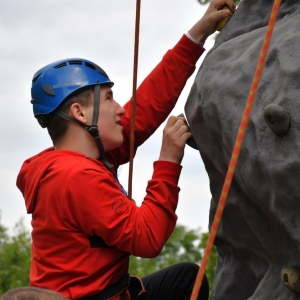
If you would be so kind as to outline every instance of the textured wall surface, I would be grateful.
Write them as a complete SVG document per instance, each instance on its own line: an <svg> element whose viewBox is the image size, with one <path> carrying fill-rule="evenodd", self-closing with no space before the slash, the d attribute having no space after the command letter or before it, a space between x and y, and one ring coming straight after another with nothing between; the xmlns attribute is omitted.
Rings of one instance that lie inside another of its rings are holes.
<svg viewBox="0 0 300 300"><path fill-rule="evenodd" d="M281 269L288 267L300 267L300 0L287 0L282 2L264 70L250 119L233 181L216 240L218 254L213 300L267 300L295 300L300 298L284 285L281 279ZM243 0L236 12L216 39L215 45L206 57L197 75L185 107L186 115L210 179L211 199L210 223L213 217L224 181L235 140L248 96L273 4L272 0ZM285 124L279 113L290 119L290 125ZM276 125L277 129L271 126Z"/></svg>

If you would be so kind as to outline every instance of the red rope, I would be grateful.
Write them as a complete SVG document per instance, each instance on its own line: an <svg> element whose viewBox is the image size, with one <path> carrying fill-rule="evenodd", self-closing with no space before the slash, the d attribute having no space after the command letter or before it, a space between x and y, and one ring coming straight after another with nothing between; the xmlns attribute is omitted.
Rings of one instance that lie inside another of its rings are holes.
<svg viewBox="0 0 300 300"><path fill-rule="evenodd" d="M282 0L275 0L273 7L263 45L261 51L256 70L250 91L244 112L238 133L225 180L221 194L208 239L204 253L191 296L190 300L197 300L199 292L203 279L208 261L214 242L221 219L234 174L244 137L257 91L264 66L273 32L280 6Z"/></svg>
<svg viewBox="0 0 300 300"><path fill-rule="evenodd" d="M130 137L130 149L129 168L128 191L128 195L129 199L132 199L132 187L133 165L134 148L135 138L135 128L136 106L136 97L137 81L138 59L139 37L140 15L140 6L141 1L137 0L136 5L136 12L135 35L134 58L133 76L133 80L132 101L132 110Z"/></svg>

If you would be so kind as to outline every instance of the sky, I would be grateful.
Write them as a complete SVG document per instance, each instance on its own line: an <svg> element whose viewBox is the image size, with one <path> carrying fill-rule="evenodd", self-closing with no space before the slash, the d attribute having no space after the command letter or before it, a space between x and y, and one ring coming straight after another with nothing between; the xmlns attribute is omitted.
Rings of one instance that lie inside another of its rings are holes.
<svg viewBox="0 0 300 300"><path fill-rule="evenodd" d="M33 116L30 91L33 74L42 67L54 61L71 57L78 57L90 60L102 67L115 84L113 90L116 101L123 105L130 99L132 93L133 63L136 0L88 0L84 1L72 0L45 0L41 1L31 0L2 0L0 4L0 89L2 113L0 120L0 136L1 140L0 155L0 202L1 224L11 229L20 218L24 218L25 224L30 230L30 216L26 212L23 198L15 183L17 175L24 160L52 145L46 130L41 128ZM173 47L185 32L189 30L204 13L207 6L202 6L195 0L141 0L141 13L138 76L138 85L161 59L167 50ZM183 169L179 183L181 189L177 211L178 223L192 229L207 231L210 200L209 180L198 151L186 146L184 158L182 162ZM160 126L152 137L141 146L137 152L133 165L132 195L139 206L143 200L147 183L152 175L154 161L158 159L164 125ZM214 40L212 36L205 44L206 51L197 64L196 70L187 83L172 114L177 115L184 112L184 106L197 71L206 53L213 46ZM119 169L119 178L124 187L128 188L128 164Z"/></svg>

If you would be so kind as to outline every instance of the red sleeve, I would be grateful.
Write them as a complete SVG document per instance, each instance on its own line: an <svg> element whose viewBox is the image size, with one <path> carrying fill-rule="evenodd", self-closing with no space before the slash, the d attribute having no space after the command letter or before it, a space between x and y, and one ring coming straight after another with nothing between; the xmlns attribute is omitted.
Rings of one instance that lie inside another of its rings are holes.
<svg viewBox="0 0 300 300"><path fill-rule="evenodd" d="M154 163L154 171L152 179L148 182L147 194L143 202L139 208L134 201L128 199L124 194L120 192L119 187L110 172L87 169L83 172L77 173L73 176L69 184L67 205L68 223L81 230L88 236L96 235L102 237L106 244L110 246L113 245L122 251L141 257L149 258L157 256L161 251L165 243L171 234L175 226L177 218L175 211L177 206L179 189L178 185L178 181L181 169L181 165L165 161L158 161ZM85 178L89 178L88 183Z"/></svg>
<svg viewBox="0 0 300 300"><path fill-rule="evenodd" d="M135 136L135 149L151 136L155 131L166 119L174 107L188 79L194 71L196 62L204 51L204 48L197 45L184 35L173 49L169 50L164 56L162 60L150 74L146 78L141 84L137 90L136 101ZM112 151L108 155L109 159L117 166L128 162L129 158L131 116L132 104L131 100L124 106L126 113L122 118L122 124L124 128L124 141L121 147Z"/></svg>

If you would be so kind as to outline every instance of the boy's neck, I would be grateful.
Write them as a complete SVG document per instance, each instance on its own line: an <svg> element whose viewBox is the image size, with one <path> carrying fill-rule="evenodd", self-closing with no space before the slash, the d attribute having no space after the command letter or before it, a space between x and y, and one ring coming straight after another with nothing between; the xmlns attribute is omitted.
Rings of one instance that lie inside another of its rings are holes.
<svg viewBox="0 0 300 300"><path fill-rule="evenodd" d="M95 142L94 138L83 128L76 124L70 124L68 130L64 136L54 145L55 150L68 150L80 153L95 159L98 159L100 156L99 151Z"/></svg>

